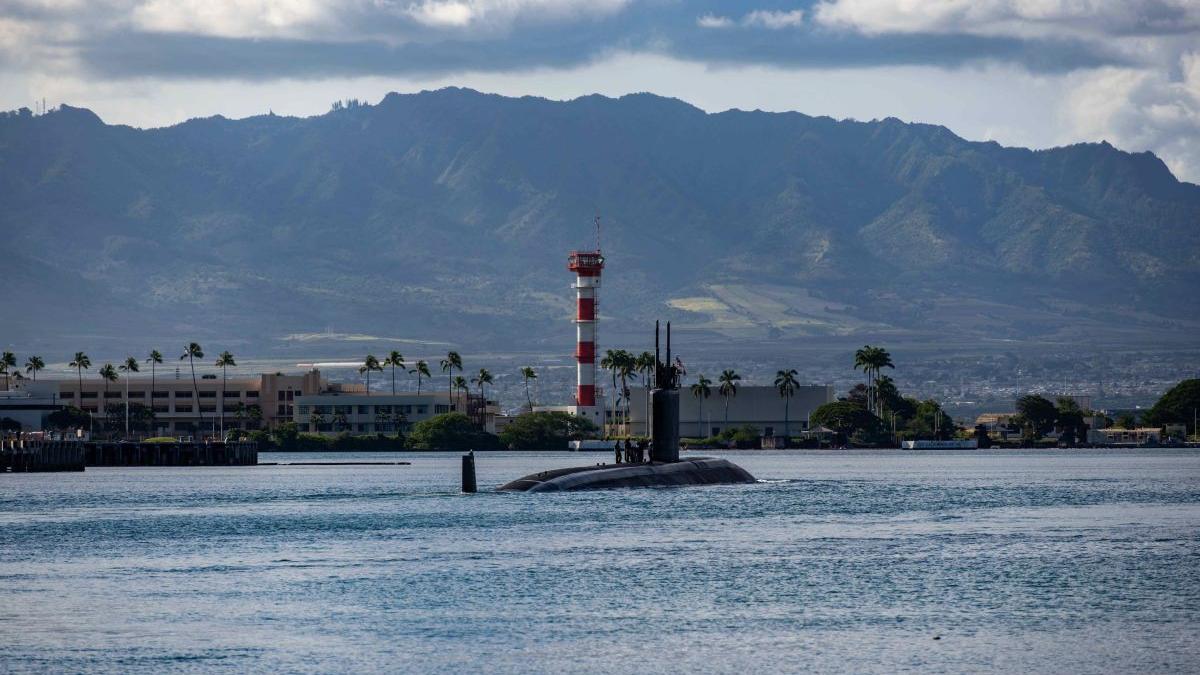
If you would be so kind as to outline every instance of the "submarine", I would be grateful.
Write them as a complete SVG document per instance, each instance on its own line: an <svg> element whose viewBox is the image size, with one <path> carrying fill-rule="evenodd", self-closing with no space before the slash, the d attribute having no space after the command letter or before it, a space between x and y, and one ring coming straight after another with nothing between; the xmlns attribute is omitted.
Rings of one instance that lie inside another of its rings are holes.
<svg viewBox="0 0 1200 675"><path fill-rule="evenodd" d="M722 458L702 457L679 459L680 373L671 358L671 322L666 325L666 360L660 359L659 324L655 323L655 365L652 376L649 461L570 467L539 472L516 479L500 487L499 491L552 492L622 488L637 488L756 483L756 479L747 471L734 463Z"/></svg>

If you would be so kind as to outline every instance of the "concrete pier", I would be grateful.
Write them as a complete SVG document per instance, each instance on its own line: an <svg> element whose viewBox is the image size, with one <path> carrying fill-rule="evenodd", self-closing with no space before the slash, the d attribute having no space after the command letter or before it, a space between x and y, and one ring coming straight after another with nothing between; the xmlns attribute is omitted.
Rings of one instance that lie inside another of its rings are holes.
<svg viewBox="0 0 1200 675"><path fill-rule="evenodd" d="M43 472L66 471L83 471L85 466L82 443L73 442L15 439L0 440L0 473L9 472Z"/></svg>
<svg viewBox="0 0 1200 675"><path fill-rule="evenodd" d="M256 465L258 461L257 444L252 442L220 443L177 442L173 443L109 442L65 440L47 440L7 439L0 442L0 472L19 471L81 471L87 466L239 466Z"/></svg>

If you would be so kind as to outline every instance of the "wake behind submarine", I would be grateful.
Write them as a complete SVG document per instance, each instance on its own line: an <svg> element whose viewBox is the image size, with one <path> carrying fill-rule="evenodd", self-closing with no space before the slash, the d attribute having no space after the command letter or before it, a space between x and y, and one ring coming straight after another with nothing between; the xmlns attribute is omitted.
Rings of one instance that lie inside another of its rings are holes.
<svg viewBox="0 0 1200 675"><path fill-rule="evenodd" d="M666 360L660 359L659 342L659 323L655 323L655 361L651 395L651 440L649 461L573 467L544 471L519 478L500 487L500 491L553 492L599 489L755 483L756 479L746 470L725 459L702 457L679 460L679 425L680 413L679 370L672 361L670 321L666 327Z"/></svg>

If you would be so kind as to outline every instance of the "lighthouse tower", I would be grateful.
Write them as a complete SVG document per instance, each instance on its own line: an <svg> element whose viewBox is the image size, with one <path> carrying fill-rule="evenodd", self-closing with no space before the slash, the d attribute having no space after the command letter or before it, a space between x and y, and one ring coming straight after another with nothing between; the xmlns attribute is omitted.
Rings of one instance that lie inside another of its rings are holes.
<svg viewBox="0 0 1200 675"><path fill-rule="evenodd" d="M577 388L575 397L576 413L598 422L602 423L597 405L596 376L597 295L605 260L598 247L592 251L571 251L568 260L568 269L577 275L573 287L576 291L576 316L577 340L575 354L577 365Z"/></svg>

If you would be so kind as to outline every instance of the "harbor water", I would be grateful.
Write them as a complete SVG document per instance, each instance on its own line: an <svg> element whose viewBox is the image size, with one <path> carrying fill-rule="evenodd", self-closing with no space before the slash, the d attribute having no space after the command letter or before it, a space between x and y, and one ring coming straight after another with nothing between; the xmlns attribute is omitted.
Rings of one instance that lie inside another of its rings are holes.
<svg viewBox="0 0 1200 675"><path fill-rule="evenodd" d="M553 494L495 493L491 488L519 476L554 467L613 461L601 453L477 453L479 494L461 495L458 453L260 455L259 461L288 463L250 467L101 467L78 473L0 475L0 672L510 672L879 672L1195 673L1200 670L1200 452L1187 450L1081 451L791 451L720 453L756 475L758 484ZM326 465L354 460L412 462L408 465Z"/></svg>

